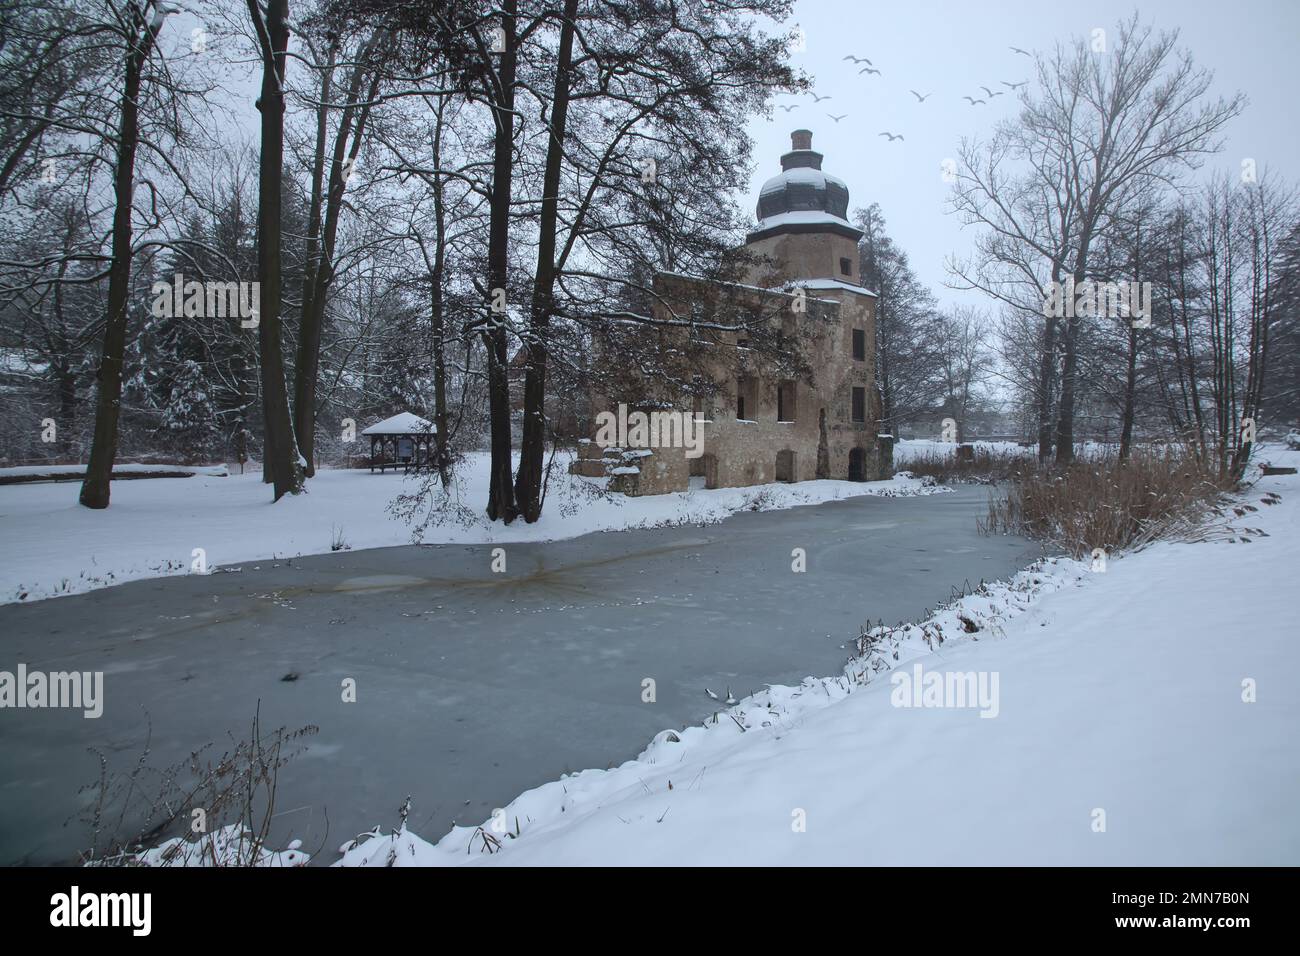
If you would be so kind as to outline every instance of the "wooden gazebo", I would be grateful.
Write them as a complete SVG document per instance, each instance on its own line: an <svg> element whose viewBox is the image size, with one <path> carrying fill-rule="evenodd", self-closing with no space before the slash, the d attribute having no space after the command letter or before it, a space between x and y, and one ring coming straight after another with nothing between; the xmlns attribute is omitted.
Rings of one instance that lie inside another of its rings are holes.
<svg viewBox="0 0 1300 956"><path fill-rule="evenodd" d="M370 438L370 469L372 473L377 469L382 473L387 468L401 468L406 472L417 471L429 465L434 459L434 438L436 430L432 423L410 412L402 412L363 429L362 434Z"/></svg>

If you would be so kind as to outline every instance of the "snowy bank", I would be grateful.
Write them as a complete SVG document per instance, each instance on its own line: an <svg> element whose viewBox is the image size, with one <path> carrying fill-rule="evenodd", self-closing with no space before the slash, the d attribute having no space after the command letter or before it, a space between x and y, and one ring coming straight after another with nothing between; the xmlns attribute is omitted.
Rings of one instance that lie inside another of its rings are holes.
<svg viewBox="0 0 1300 956"><path fill-rule="evenodd" d="M873 631L843 675L762 691L691 729L661 732L638 758L611 770L586 770L526 792L477 828L454 828L435 845L408 831L368 834L344 846L339 866L506 864L754 865L873 864L1295 865L1300 862L1300 753L1294 745L1300 702L1290 687L1300 661L1291 594L1300 557L1300 480L1289 476L1261 478L1198 543L1162 542L1094 568L1069 560L1050 561L960 600L917 626ZM1269 449L1274 464L1295 465L1300 455Z"/></svg>
<svg viewBox="0 0 1300 956"><path fill-rule="evenodd" d="M207 569L235 563L324 553L343 547L354 549L412 544L412 527L389 511L394 498L416 491L420 480L359 470L322 470L308 482L306 493L274 503L258 472L221 478L200 476L180 481L115 481L110 508L98 512L77 505L77 487L66 484L0 485L0 536L6 544L0 562L0 604L67 595L143 578L191 573L200 555ZM537 523L492 524L481 513L487 499L488 459L484 453L469 456L452 490L459 505L414 538L420 542L476 544L558 540L593 532L675 525L714 523L742 510L774 510L864 495L921 495L943 490L903 475L887 481L864 483L828 480L687 492L636 498L600 494L591 481L566 474L568 460L558 455L543 515Z"/></svg>
<svg viewBox="0 0 1300 956"><path fill-rule="evenodd" d="M122 463L113 465L112 479L125 478L168 477L190 477L198 475L209 477L224 477L228 475L227 466L190 466L166 464ZM76 464L72 465L43 465L17 466L0 468L0 484L42 481L66 481L84 478L88 466Z"/></svg>

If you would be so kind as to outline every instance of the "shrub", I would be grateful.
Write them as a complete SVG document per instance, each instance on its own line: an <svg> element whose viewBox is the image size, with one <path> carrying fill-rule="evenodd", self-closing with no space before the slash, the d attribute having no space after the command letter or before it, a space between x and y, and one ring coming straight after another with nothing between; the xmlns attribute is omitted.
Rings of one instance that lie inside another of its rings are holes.
<svg viewBox="0 0 1300 956"><path fill-rule="evenodd" d="M902 468L919 478L928 477L941 484L955 482L975 482L986 483L1014 479L1023 472L1037 467L1033 451L988 448L976 445L971 460L959 460L953 445L950 450L922 452L901 463Z"/></svg>
<svg viewBox="0 0 1300 956"><path fill-rule="evenodd" d="M1124 463L1111 453L1078 460L1061 470L1035 464L1023 470L1001 498L991 499L984 530L1014 533L1054 542L1076 558L1086 557L1099 548L1109 552L1140 546L1203 517L1221 494L1231 489L1233 480L1219 477L1190 454L1173 448L1166 450L1135 450Z"/></svg>
<svg viewBox="0 0 1300 956"><path fill-rule="evenodd" d="M207 744L192 753L187 761L158 770L149 764L151 730L133 767L123 772L110 772L107 756L95 750L100 766L98 780L79 791L88 805L82 815L91 832L92 845L80 855L82 864L118 866L203 866L236 867L304 864L309 858L294 840L286 851L274 852L266 847L275 813L278 772L288 761L302 753L319 729L313 724L291 731L283 727L265 734L256 714L247 738L237 739L219 758L204 757L213 748Z"/></svg>

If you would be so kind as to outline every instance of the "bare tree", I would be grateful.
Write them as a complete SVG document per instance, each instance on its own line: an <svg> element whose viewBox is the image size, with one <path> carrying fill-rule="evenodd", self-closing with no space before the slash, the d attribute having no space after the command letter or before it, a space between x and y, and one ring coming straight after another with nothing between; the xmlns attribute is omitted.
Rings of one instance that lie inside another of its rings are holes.
<svg viewBox="0 0 1300 956"><path fill-rule="evenodd" d="M306 475L314 475L317 398L321 343L329 292L336 273L336 244L345 191L356 167L381 78L376 62L385 39L385 31L376 28L354 46L341 104L336 107L331 100L335 72L339 67L339 34L331 29L323 39L327 47L323 62L318 57L315 64L320 74L319 99L315 104L316 122L306 254L294 389L294 426L299 449L306 463ZM331 107L337 108L338 118L333 134L333 147L325 186L327 130Z"/></svg>
<svg viewBox="0 0 1300 956"><path fill-rule="evenodd" d="M963 306L942 314L936 328L937 337L936 348L939 362L944 409L951 414L957 424L957 441L964 441L967 417L978 399L980 390L988 378L992 369L994 356L988 344L989 329L986 317L976 309Z"/></svg>
<svg viewBox="0 0 1300 956"><path fill-rule="evenodd" d="M860 271L863 284L877 293L875 319L876 379L881 395L881 421L884 432L897 436L899 427L922 413L930 411L941 396L942 383L940 343L942 326L933 295L921 283L911 268L907 255L887 234L883 216L877 204L857 211L856 224L864 233L859 245Z"/></svg>
<svg viewBox="0 0 1300 956"><path fill-rule="evenodd" d="M249 15L255 31L262 64L262 86L257 104L261 117L261 152L259 169L258 246L258 280L260 284L259 340L264 424L264 458L273 486L273 500L277 501L286 493L298 493L302 488L304 465L296 444L287 395L281 334L282 258L282 179L284 136L286 54L289 37L289 0L267 0L265 7L257 0L247 0Z"/></svg>
<svg viewBox="0 0 1300 956"><path fill-rule="evenodd" d="M957 189L956 205L969 222L983 224L994 237L983 258L989 262L995 247L1015 250L1008 258L1022 283L1041 275L1055 284L1069 278L1077 287L1093 276L1093 250L1136 192L1171 183L1179 171L1197 167L1206 154L1216 150L1223 126L1243 109L1244 97L1208 99L1213 74L1195 65L1188 53L1177 48L1178 32L1155 33L1134 17L1117 25L1113 45L1102 36L1057 47L1051 54L1037 56L1037 87L1023 96L1021 115L984 149L972 146L963 155L967 170ZM1080 315L1065 316L1060 338L1061 362L1055 441L1058 464L1073 459ZM1049 318L1042 345L1043 382L1040 403L1049 401L1048 373L1056 344L1056 330ZM996 293L987 282L959 267L957 271L972 285ZM1019 166L1019 170L988 176L1006 165ZM1010 303L1024 308L1024 294Z"/></svg>
<svg viewBox="0 0 1300 956"><path fill-rule="evenodd" d="M128 316L127 300L130 289L132 254L133 204L136 154L140 137L139 109L144 70L170 9L158 0L130 0L119 14L119 36L124 44L122 83L114 176L114 210L112 230L112 251L105 330L99 370L94 436L85 480L78 499L83 506L100 510L109 506L111 475L117 447L122 388L122 376Z"/></svg>

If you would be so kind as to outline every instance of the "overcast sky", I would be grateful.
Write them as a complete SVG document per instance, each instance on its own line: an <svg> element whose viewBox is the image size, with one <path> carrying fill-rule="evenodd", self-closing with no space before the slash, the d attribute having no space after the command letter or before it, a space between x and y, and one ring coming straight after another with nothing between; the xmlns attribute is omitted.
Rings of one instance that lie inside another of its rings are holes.
<svg viewBox="0 0 1300 956"><path fill-rule="evenodd" d="M1132 14L1134 3L1099 0L1074 5L1046 0L997 0L983 3L958 0L914 0L886 4L852 0L797 0L794 19L805 35L806 48L792 59L815 79L815 93L832 98L815 104L810 97L781 96L778 104L799 104L792 112L776 109L772 121L755 117L749 128L757 143L749 206L752 210L761 183L779 171L779 155L789 149L789 133L800 126L813 130L813 147L825 154L824 169L848 183L851 210L877 201L892 236L908 253L917 272L943 303L986 303L980 295L946 289L945 257L968 249L972 233L945 211L949 187L939 176L943 159L955 156L962 136L985 135L996 120L1015 115L1015 96L998 96L989 105L971 106L961 96L984 97L979 85L1005 90L999 82L1029 79L1031 60L1008 49L1047 50L1056 42L1103 27L1113 36L1115 22ZM1243 156L1295 183L1300 180L1300 125L1297 121L1297 40L1300 36L1300 0L1254 0L1237 4L1216 0L1146 0L1135 7L1145 21L1161 29L1179 29L1181 42L1199 64L1215 71L1215 93L1245 92L1249 100L1245 112L1228 127L1224 151L1205 165L1238 173ZM848 54L869 58L882 75L859 75L860 66L842 60ZM881 130L904 135L903 141L881 139ZM933 96L919 105L908 89ZM837 123L826 114L848 115Z"/></svg>

